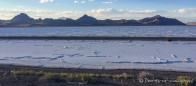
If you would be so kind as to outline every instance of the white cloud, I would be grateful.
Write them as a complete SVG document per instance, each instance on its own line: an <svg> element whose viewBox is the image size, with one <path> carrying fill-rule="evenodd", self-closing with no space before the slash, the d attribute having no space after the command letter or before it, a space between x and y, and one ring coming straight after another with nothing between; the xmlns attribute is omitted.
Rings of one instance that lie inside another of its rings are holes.
<svg viewBox="0 0 196 86"><path fill-rule="evenodd" d="M84 4L86 1L74 1L74 3L80 3Z"/></svg>
<svg viewBox="0 0 196 86"><path fill-rule="evenodd" d="M93 16L94 16L98 19L138 19L136 20L144 18L145 17L149 17L157 15L163 15L163 16L167 13L166 11L152 10L136 10L122 9L118 9L109 8L105 9L97 9L91 10L91 12L86 13Z"/></svg>
<svg viewBox="0 0 196 86"><path fill-rule="evenodd" d="M103 2L101 3L108 4L112 4L114 2L110 1L107 1L109 2Z"/></svg>
<svg viewBox="0 0 196 86"><path fill-rule="evenodd" d="M178 12L184 14L184 13L191 14L189 13L193 14L196 14L196 8L182 8L184 9L179 9Z"/></svg>
<svg viewBox="0 0 196 86"><path fill-rule="evenodd" d="M79 3L79 1L74 1L74 3Z"/></svg>
<svg viewBox="0 0 196 86"><path fill-rule="evenodd" d="M108 9L100 9L90 11L93 13L106 14L123 14L124 13L137 14L135 13L140 14L152 14L157 13L162 11L154 10L138 10L140 11L136 10L132 10L124 9L126 10L122 9L119 9L119 10L111 8L106 8Z"/></svg>
<svg viewBox="0 0 196 86"><path fill-rule="evenodd" d="M90 1L96 1L94 0L87 0Z"/></svg>
<svg viewBox="0 0 196 86"><path fill-rule="evenodd" d="M177 12L181 13L185 13L185 9L181 9Z"/></svg>
<svg viewBox="0 0 196 86"><path fill-rule="evenodd" d="M38 9L24 9L26 8L20 9L19 8L13 9L7 9L1 8L0 11L5 14L9 14L16 15L20 13L26 13L34 18L36 18L36 19L40 17L43 18L56 18L62 16L64 16L70 18L76 19L80 17L85 14L87 14L91 16L96 17L98 19L109 19L107 18L114 19L139 19L145 17L153 16L160 12L161 11L153 10L145 10L141 11L133 10L123 9L119 9L119 10L111 8L103 9L96 9L89 11L84 12L82 11L67 11L61 12L53 11ZM5 17L2 16L0 19L3 18L3 19L7 18L10 19L15 16Z"/></svg>
<svg viewBox="0 0 196 86"><path fill-rule="evenodd" d="M111 4L117 2L119 0L108 0L110 1L102 2L104 4Z"/></svg>
<svg viewBox="0 0 196 86"><path fill-rule="evenodd" d="M40 3L51 2L53 2L53 0L40 0Z"/></svg>
<svg viewBox="0 0 196 86"><path fill-rule="evenodd" d="M81 1L81 3L85 3L85 1Z"/></svg>
<svg viewBox="0 0 196 86"><path fill-rule="evenodd" d="M55 17L51 15L53 15L57 13L58 12L48 10L36 9L28 9L22 8L8 9L0 8L1 13L2 11L2 16L1 14L0 19L6 19L4 20L11 19L15 16L21 13L25 13L29 15L29 16L37 19L41 17L47 18L48 17Z"/></svg>
<svg viewBox="0 0 196 86"><path fill-rule="evenodd" d="M114 13L118 13L119 11L115 9L111 8L106 8L108 9L101 9L93 10L90 12L95 13L103 14L107 14L112 13L110 14Z"/></svg>

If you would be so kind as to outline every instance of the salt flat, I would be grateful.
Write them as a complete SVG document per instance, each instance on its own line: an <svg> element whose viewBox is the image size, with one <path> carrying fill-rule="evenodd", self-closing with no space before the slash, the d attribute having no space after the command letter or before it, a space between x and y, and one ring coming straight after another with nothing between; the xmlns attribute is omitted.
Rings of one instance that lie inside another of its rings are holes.
<svg viewBox="0 0 196 86"><path fill-rule="evenodd" d="M196 41L174 41L170 42L166 41L129 41L131 40L124 41L120 41L90 40L0 40L0 52L1 50L0 59L0 63L3 64L27 65L33 66L44 67L53 67L76 68L100 69L153 69L166 70L189 71L196 71Z"/></svg>
<svg viewBox="0 0 196 86"><path fill-rule="evenodd" d="M76 68L101 69L153 69L166 70L189 71L196 71L196 41L155 41L143 41L125 40L127 41L107 40L72 40L12 40L6 39L4 40L0 39L0 63L3 64L26 65L42 67L53 67ZM49 36L98 36L102 37L106 36L127 37L127 36L132 37L196 37L196 26L128 26L116 27L110 26L112 27L42 27L20 28L22 27L14 28L0 28L0 36Z"/></svg>

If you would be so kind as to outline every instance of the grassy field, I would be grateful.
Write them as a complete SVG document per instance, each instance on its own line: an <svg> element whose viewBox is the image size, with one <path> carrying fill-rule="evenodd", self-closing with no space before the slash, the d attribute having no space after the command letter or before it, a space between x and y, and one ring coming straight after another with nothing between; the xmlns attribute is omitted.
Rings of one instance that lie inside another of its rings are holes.
<svg viewBox="0 0 196 86"><path fill-rule="evenodd" d="M20 66L0 65L0 85L3 86L76 86L80 85L89 86L137 86L195 86L196 84L196 73L194 72L184 72L168 71L148 70L118 70L98 70L80 69L76 69L56 68L44 68L38 67Z"/></svg>

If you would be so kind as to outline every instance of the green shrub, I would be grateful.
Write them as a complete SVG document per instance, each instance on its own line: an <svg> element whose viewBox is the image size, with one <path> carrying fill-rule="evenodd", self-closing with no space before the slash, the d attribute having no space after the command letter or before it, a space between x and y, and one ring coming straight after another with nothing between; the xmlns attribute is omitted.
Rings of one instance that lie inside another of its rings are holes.
<svg viewBox="0 0 196 86"><path fill-rule="evenodd" d="M34 70L30 70L28 71L27 71L29 75L34 75L35 73L35 71Z"/></svg>
<svg viewBox="0 0 196 86"><path fill-rule="evenodd" d="M112 76L109 74L101 74L102 77L107 77L108 78Z"/></svg>
<svg viewBox="0 0 196 86"><path fill-rule="evenodd" d="M178 75L177 80L181 85L186 85L187 86L191 84L192 82L193 84L193 80L188 76L179 76Z"/></svg>
<svg viewBox="0 0 196 86"><path fill-rule="evenodd" d="M111 77L118 79L122 78L121 77L120 75L114 75Z"/></svg>
<svg viewBox="0 0 196 86"><path fill-rule="evenodd" d="M35 75L39 76L43 76L44 74L44 72L42 71L38 71L40 72L36 72Z"/></svg>
<svg viewBox="0 0 196 86"><path fill-rule="evenodd" d="M87 74L91 77L95 77L95 74L89 73L91 74Z"/></svg>
<svg viewBox="0 0 196 86"><path fill-rule="evenodd" d="M34 70L30 70L22 69L20 70L12 70L11 73L15 75L34 75L35 73L35 71Z"/></svg>
<svg viewBox="0 0 196 86"><path fill-rule="evenodd" d="M113 78L120 79L125 79L133 77L131 74L124 73L122 74L117 74L112 76Z"/></svg>
<svg viewBox="0 0 196 86"><path fill-rule="evenodd" d="M85 82L89 84L94 84L96 82L95 78L94 80L91 74L69 74L67 77L68 80L75 82Z"/></svg>
<svg viewBox="0 0 196 86"><path fill-rule="evenodd" d="M68 75L68 73L60 73L60 77L67 77Z"/></svg>
<svg viewBox="0 0 196 86"><path fill-rule="evenodd" d="M40 79L45 80L52 80L57 82L61 80L61 79L60 75L59 75L55 73L45 73L43 77Z"/></svg>
<svg viewBox="0 0 196 86"><path fill-rule="evenodd" d="M82 76L82 80L83 82L87 82L88 84L92 84L96 83L96 80L92 78L94 77L88 76Z"/></svg>
<svg viewBox="0 0 196 86"><path fill-rule="evenodd" d="M9 72L4 72L3 76L6 76L8 73Z"/></svg>
<svg viewBox="0 0 196 86"><path fill-rule="evenodd" d="M75 82L84 82L84 79L83 81L82 76L85 76L85 74L69 74L67 77L68 80Z"/></svg>

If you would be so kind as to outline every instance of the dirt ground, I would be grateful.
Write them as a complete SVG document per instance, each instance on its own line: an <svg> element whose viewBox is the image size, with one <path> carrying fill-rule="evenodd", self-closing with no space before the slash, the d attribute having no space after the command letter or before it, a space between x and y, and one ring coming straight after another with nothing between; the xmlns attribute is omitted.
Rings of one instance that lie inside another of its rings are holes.
<svg viewBox="0 0 196 86"><path fill-rule="evenodd" d="M185 86L185 84L175 81L181 76L184 76L189 77L188 81L191 81L186 85L192 86L196 86L195 82L196 78L196 72L185 72L169 71L149 70L135 69L115 70L101 70L81 69L76 69L56 68L35 67L25 66L4 65L0 65L0 86ZM75 78L71 79L66 76L60 76L61 73L72 74L72 75L77 74L89 74L93 75L89 78L90 80L83 81L73 80L77 78ZM43 79L44 74L46 74L47 73L53 73L59 75L59 77L50 79ZM20 71L22 70L26 70L24 71L31 70L33 74L29 73L16 73L16 71ZM38 71L43 71L42 75L36 75ZM115 77L118 75L124 75L121 77ZM144 75L142 77L142 73L143 71Z"/></svg>

